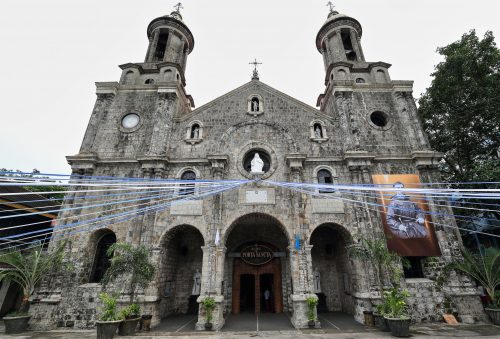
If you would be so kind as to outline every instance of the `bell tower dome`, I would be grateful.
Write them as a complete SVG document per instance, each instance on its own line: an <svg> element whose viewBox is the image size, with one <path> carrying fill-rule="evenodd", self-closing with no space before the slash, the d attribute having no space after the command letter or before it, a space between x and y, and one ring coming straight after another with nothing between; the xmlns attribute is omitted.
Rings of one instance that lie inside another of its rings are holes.
<svg viewBox="0 0 500 339"><path fill-rule="evenodd" d="M187 57L194 48L194 39L193 35L189 29L184 23L180 12L181 4L178 4L175 11L168 15L156 18L149 25L147 29L147 35L149 40L149 44L145 60L145 63L167 63L179 69L180 73L184 76L186 67Z"/></svg>

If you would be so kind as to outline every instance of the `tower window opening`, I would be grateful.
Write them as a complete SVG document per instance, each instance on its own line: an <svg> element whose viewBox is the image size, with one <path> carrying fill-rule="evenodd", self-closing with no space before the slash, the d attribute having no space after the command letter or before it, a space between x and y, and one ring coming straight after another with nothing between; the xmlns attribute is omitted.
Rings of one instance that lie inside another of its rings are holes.
<svg viewBox="0 0 500 339"><path fill-rule="evenodd" d="M362 78L357 78L356 81L356 83L365 83L365 80Z"/></svg>
<svg viewBox="0 0 500 339"><path fill-rule="evenodd" d="M341 37L345 53L347 60L351 61L355 61L357 60L357 56L354 50L351 39L350 32L348 31L344 31L341 33Z"/></svg>
<svg viewBox="0 0 500 339"><path fill-rule="evenodd" d="M160 33L156 47L154 55L155 61L159 61L163 60L165 54L166 46L167 48L168 33Z"/></svg>
<svg viewBox="0 0 500 339"><path fill-rule="evenodd" d="M155 83L154 79L147 79L145 82L145 84L151 84L151 85Z"/></svg>
<svg viewBox="0 0 500 339"><path fill-rule="evenodd" d="M318 171L317 175L318 183L321 184L333 184L333 178L331 172L325 169L322 169ZM332 190L330 189L326 190L319 190L319 193L332 193Z"/></svg>
<svg viewBox="0 0 500 339"><path fill-rule="evenodd" d="M195 183L185 183L187 184L182 184L182 188L179 190L179 194L182 195L193 195L195 192ZM196 174L192 171L185 171L181 176L181 180L191 181L196 180Z"/></svg>

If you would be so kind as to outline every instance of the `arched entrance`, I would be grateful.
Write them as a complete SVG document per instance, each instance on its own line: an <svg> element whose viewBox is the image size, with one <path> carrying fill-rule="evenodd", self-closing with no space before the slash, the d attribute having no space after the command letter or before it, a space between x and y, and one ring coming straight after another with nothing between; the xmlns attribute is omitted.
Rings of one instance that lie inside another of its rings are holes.
<svg viewBox="0 0 500 339"><path fill-rule="evenodd" d="M314 291L317 295L319 299L318 308L318 312L330 312L339 311L350 314L354 314L354 307L352 283L352 266L347 255L346 246L352 242L351 236L347 230L339 225L331 223L327 223L319 226L312 232L309 243L313 246L311 251L314 286Z"/></svg>
<svg viewBox="0 0 500 339"><path fill-rule="evenodd" d="M158 291L160 298L160 317L164 318L171 315L190 314L194 315L198 314L198 304L196 300L200 293L199 288L195 288L195 280L197 276L201 285L201 276L203 256L202 247L205 243L202 235L198 229L189 225L182 225L174 228L167 232L164 237L161 244L160 261L161 262L158 274Z"/></svg>
<svg viewBox="0 0 500 339"><path fill-rule="evenodd" d="M246 313L282 313L285 305L284 298L288 293L290 277L289 262L287 254L287 249L289 242L285 229L277 219L268 215L259 213L251 213L236 220L227 232L226 246L227 250L227 257L225 265L225 281L230 282L224 292L228 303L227 307L233 314Z"/></svg>

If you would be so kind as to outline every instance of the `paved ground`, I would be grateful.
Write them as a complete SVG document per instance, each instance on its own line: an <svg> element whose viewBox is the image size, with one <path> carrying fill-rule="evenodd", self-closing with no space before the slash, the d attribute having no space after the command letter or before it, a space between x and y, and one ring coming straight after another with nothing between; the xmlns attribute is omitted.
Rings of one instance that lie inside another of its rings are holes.
<svg viewBox="0 0 500 339"><path fill-rule="evenodd" d="M323 328L310 330L296 330L291 327L288 316L284 314L271 314L258 316L251 314L245 314L237 316L229 316L223 331L210 333L193 331L196 318L192 316L185 316L169 318L151 332L147 333L139 333L134 337L121 337L117 336L114 338L159 339L163 338L168 339L173 337L185 339L227 339L234 338L238 339L263 338L290 339L329 339L374 339L391 337L389 333L376 330L353 322L352 318L338 313L326 313L319 316ZM476 325L458 325L452 326L444 324L429 324L425 325L411 325L411 338L475 338L479 337L500 339L500 326L486 324ZM0 334L0 338L21 339L91 339L96 338L96 330L82 331L68 331L57 330L45 332L29 332L17 335L10 335ZM0 333L3 333L3 323L0 323Z"/></svg>

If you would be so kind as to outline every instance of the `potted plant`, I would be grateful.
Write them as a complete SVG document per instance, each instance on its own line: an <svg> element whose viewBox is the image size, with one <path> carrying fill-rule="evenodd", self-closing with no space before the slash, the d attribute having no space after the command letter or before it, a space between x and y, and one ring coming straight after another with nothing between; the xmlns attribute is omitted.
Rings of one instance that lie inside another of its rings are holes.
<svg viewBox="0 0 500 339"><path fill-rule="evenodd" d="M30 317L28 312L30 307L29 299L42 279L48 276L58 274L56 273L67 266L63 264L64 251L67 241L62 241L57 244L53 250L48 250L44 249L44 245L40 243L33 247L27 250L18 249L5 252L0 255L0 264L7 266L0 273L0 281L10 281L15 283L21 288L22 294L22 301L18 310L10 313L3 318L5 325L5 333L20 333L26 331Z"/></svg>
<svg viewBox="0 0 500 339"><path fill-rule="evenodd" d="M411 319L407 312L407 305L406 300L409 296L409 291L401 291L398 287L394 287L387 292L385 292L385 300L387 307L387 311L384 315L385 320L386 319L392 335L398 337L409 337L409 330Z"/></svg>
<svg viewBox="0 0 500 339"><path fill-rule="evenodd" d="M308 308L307 314L308 320L308 326L311 328L315 327L317 318L316 315L316 307L318 303L318 298L316 297L308 297L306 300Z"/></svg>
<svg viewBox="0 0 500 339"><path fill-rule="evenodd" d="M120 318L124 320L120 323L119 330L119 335L126 336L134 333L137 326L137 319L141 320L140 311L140 305L134 303L126 307L120 311Z"/></svg>
<svg viewBox="0 0 500 339"><path fill-rule="evenodd" d="M207 330L211 330L213 326L212 322L213 316L213 309L214 311L216 305L215 303L215 299L212 297L205 297L201 302L202 307L205 312L206 318L205 329Z"/></svg>
<svg viewBox="0 0 500 339"><path fill-rule="evenodd" d="M96 322L97 332L97 339L110 339L114 337L119 326L122 321L121 315L117 313L117 295L111 295L107 293L101 293L99 296L103 304L101 310L101 314L98 321Z"/></svg>
<svg viewBox="0 0 500 339"><path fill-rule="evenodd" d="M375 324L381 331L389 331L388 325L384 317L387 306L384 299L384 286L385 284L384 273L388 273L391 281L390 282L393 286L398 285L402 272L400 262L405 266L407 266L408 262L397 254L388 250L385 239L378 239L372 240L361 238L359 243L348 247L348 255L354 259L359 259L365 262L372 262L375 267L380 294L381 304L376 306L376 310L373 314Z"/></svg>
<svg viewBox="0 0 500 339"><path fill-rule="evenodd" d="M500 284L500 249L489 248L484 251L484 253L474 254L464 248L462 249L463 261L456 261L448 265L445 271L450 269L454 269L466 274L473 278L483 286L491 301L491 303L485 307L485 311L495 325L500 325L500 294L497 290Z"/></svg>
<svg viewBox="0 0 500 339"><path fill-rule="evenodd" d="M103 283L105 286L110 282L115 281L119 278L126 278L126 285L128 281L130 293L130 305L125 310L123 315L126 317L120 325L119 331L120 335L132 335L135 333L137 326L141 319L139 305L134 304L137 287L146 288L153 278L155 272L155 268L150 259L150 249L142 245L135 247L126 243L115 243L108 248L107 253L111 258L110 265L103 278Z"/></svg>

